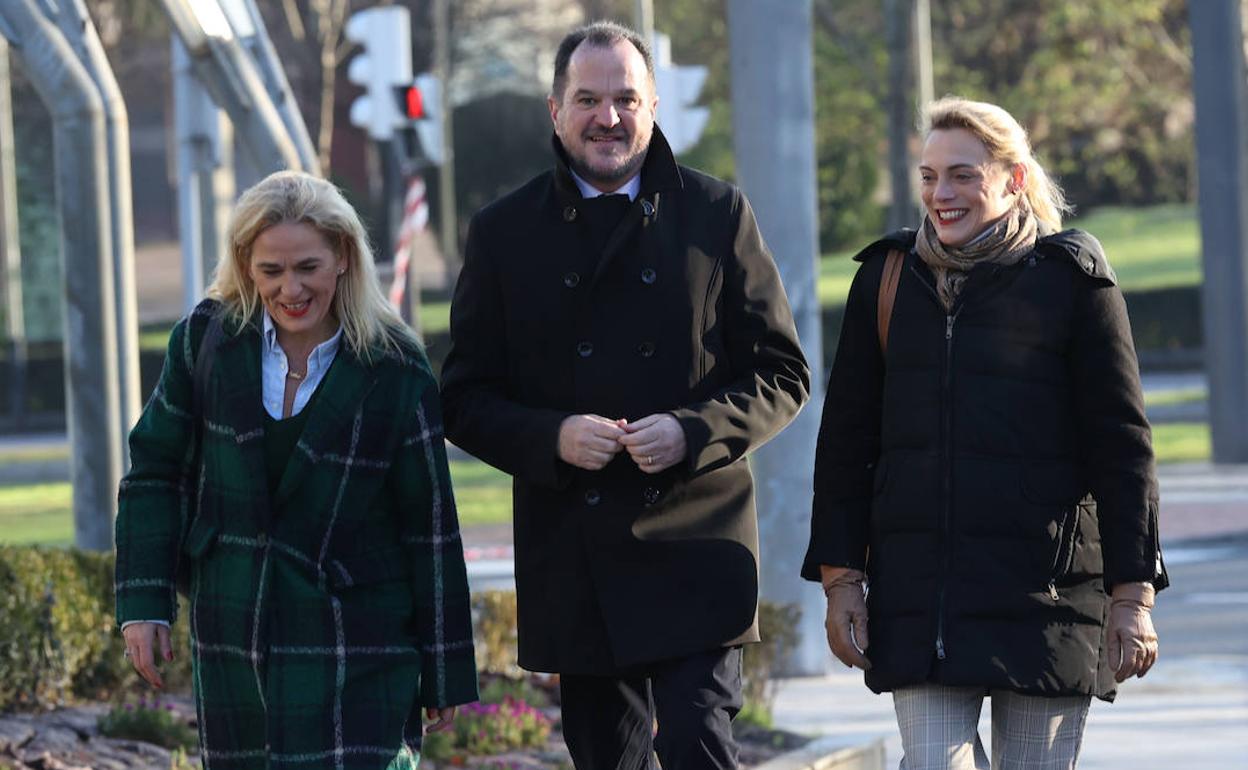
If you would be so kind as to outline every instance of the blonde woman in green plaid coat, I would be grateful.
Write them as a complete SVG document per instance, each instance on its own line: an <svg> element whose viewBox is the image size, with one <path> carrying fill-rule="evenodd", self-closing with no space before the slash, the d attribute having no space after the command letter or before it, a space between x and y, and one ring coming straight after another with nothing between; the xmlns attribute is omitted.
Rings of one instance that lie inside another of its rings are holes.
<svg viewBox="0 0 1248 770"><path fill-rule="evenodd" d="M154 686L161 686L156 658L172 659L168 628L178 607L175 583L180 561L189 568L191 654L204 768L211 770L276 767L357 769L410 768L418 763L423 708L433 730L449 726L457 705L477 699L467 583L445 452L437 387L420 347L380 293L369 246L358 217L333 185L305 174L280 171L241 196L230 227L230 255L221 262L207 299L173 329L160 382L130 437L132 468L121 484L117 522L117 614L134 667ZM200 348L213 317L222 321L196 428L193 384Z"/></svg>

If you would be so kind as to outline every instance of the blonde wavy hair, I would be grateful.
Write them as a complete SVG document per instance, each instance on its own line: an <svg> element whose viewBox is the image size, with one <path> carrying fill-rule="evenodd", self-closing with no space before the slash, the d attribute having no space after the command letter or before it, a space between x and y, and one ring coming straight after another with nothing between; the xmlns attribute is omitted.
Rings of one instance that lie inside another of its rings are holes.
<svg viewBox="0 0 1248 770"><path fill-rule="evenodd" d="M283 223L306 223L317 229L337 255L345 259L346 272L339 277L333 300L332 311L343 327L343 339L349 349L361 360L371 362L374 351L402 355L402 343L416 343L415 336L390 305L380 288L373 256L365 230L358 215L333 184L299 171L281 171L271 174L243 193L235 205L228 229L229 255L218 264L206 296L221 302L229 315L240 327L252 318L262 302L249 270L252 248L258 236L268 228Z"/></svg>
<svg viewBox="0 0 1248 770"><path fill-rule="evenodd" d="M1020 163L1026 168L1025 198L1036 218L1054 232L1062 230L1062 216L1073 211L1060 187L1043 168L1035 157L1026 132L1012 115L997 105L951 96L946 96L929 104L925 112L925 138L936 130L965 129L983 143L992 159L1009 167Z"/></svg>

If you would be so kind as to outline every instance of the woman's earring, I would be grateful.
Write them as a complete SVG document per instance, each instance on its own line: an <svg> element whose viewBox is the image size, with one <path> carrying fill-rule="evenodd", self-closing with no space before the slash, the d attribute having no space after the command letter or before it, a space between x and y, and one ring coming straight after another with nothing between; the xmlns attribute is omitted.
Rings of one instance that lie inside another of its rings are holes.
<svg viewBox="0 0 1248 770"><path fill-rule="evenodd" d="M339 268L337 271L337 275L341 276L345 274L346 270L345 268Z"/></svg>

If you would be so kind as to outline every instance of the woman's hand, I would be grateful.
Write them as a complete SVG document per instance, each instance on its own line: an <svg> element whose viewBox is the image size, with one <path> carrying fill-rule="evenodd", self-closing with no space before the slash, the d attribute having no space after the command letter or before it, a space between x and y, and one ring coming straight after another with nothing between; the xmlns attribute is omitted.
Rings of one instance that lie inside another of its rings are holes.
<svg viewBox="0 0 1248 770"><path fill-rule="evenodd" d="M1150 583L1124 583L1113 588L1107 631L1109 664L1115 671L1115 680L1120 683L1132 676L1143 677L1158 659L1158 639L1151 618L1151 609L1154 603L1155 591Z"/></svg>
<svg viewBox="0 0 1248 770"><path fill-rule="evenodd" d="M126 625L122 632L126 647L126 654L135 669L148 683L157 688L163 688L163 682L156 666L157 649L163 661L173 661L170 628L160 623L144 622L134 622Z"/></svg>
<svg viewBox="0 0 1248 770"><path fill-rule="evenodd" d="M863 587L865 576L860 570L822 565L821 570L821 580L828 602L825 626L830 649L836 657L848 667L856 666L868 671L872 665L863 653L868 648L867 611Z"/></svg>
<svg viewBox="0 0 1248 770"><path fill-rule="evenodd" d="M444 731L450 729L456 714L456 706L450 706L448 707L438 708L430 707L425 710L426 718L432 722L426 726L426 732L431 733Z"/></svg>

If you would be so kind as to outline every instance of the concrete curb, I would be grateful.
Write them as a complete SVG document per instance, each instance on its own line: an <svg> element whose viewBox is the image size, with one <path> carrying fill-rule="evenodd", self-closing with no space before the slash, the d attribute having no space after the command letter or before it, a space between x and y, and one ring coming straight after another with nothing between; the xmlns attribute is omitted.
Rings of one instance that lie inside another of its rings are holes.
<svg viewBox="0 0 1248 770"><path fill-rule="evenodd" d="M826 736L814 740L802 747L774 758L754 768L754 770L885 770L886 757L884 739L880 738L864 745L846 746L843 738L835 736Z"/></svg>

